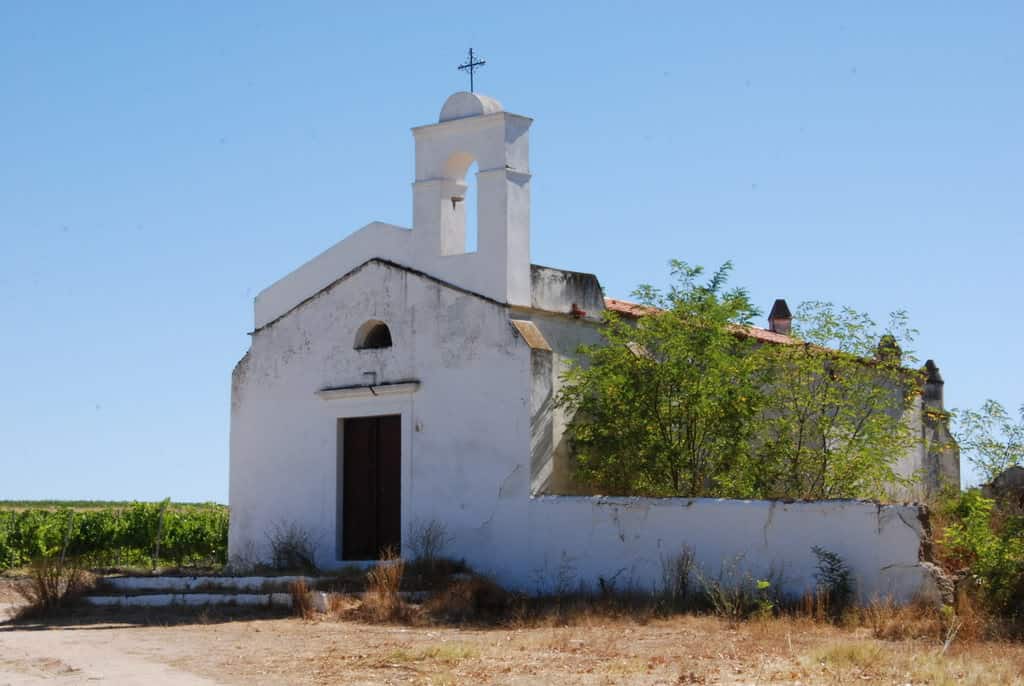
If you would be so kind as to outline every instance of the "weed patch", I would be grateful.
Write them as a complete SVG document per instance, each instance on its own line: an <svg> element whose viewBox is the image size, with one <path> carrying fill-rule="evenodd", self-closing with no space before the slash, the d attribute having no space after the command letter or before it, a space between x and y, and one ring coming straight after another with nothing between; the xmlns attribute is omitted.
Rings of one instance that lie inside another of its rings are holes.
<svg viewBox="0 0 1024 686"><path fill-rule="evenodd" d="M77 559L61 557L40 557L30 565L28 578L15 587L27 604L18 614L17 619L26 619L46 616L70 607L85 593L95 586L95 578L81 567Z"/></svg>
<svg viewBox="0 0 1024 686"><path fill-rule="evenodd" d="M408 609L400 595L400 590L405 568L405 564L394 548L389 547L384 551L378 564L367 573L367 590L364 595L363 610L372 618L378 621L393 621L409 617Z"/></svg>

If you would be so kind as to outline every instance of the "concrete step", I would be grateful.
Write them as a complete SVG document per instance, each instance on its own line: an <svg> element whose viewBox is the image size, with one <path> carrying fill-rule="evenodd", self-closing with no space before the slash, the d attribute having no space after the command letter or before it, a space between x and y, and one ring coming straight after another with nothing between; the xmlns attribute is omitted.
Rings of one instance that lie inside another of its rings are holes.
<svg viewBox="0 0 1024 686"><path fill-rule="evenodd" d="M292 583L302 580L311 588L321 581L328 581L332 577L296 576L254 576L238 577L216 576L129 576L105 577L98 582L101 589L117 591L123 594L162 593L172 594L176 593L225 591L239 593L259 593L286 592Z"/></svg>
<svg viewBox="0 0 1024 686"><path fill-rule="evenodd" d="M159 592L149 585L144 585L143 589L133 589L120 593L93 593L83 597L83 603L96 606L134 607L198 606L217 605L252 606L291 608L293 604L291 594L287 592L266 592L262 593L242 592L225 589L218 591L201 590L177 592ZM308 595L312 606L317 612L327 612L330 606L330 594L322 591L310 591ZM428 591L403 591L398 593L402 600L412 603L420 603L427 597ZM365 597L367 592L352 594L357 597Z"/></svg>
<svg viewBox="0 0 1024 686"><path fill-rule="evenodd" d="M227 605L275 607L288 608L292 607L292 596L287 593L187 593L151 593L136 595L125 594L115 595L92 594L83 597L83 603L95 606L144 607Z"/></svg>

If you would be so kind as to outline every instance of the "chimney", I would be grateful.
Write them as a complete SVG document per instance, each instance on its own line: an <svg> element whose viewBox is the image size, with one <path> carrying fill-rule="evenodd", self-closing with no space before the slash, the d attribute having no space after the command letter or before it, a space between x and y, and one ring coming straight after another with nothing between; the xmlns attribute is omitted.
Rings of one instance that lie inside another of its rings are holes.
<svg viewBox="0 0 1024 686"><path fill-rule="evenodd" d="M773 305L768 318L769 326L770 331L784 335L789 335L791 331L792 316L785 299L776 299Z"/></svg>
<svg viewBox="0 0 1024 686"><path fill-rule="evenodd" d="M944 409L944 382L937 366L933 360L930 359L925 362L925 383L923 391L923 401L926 406L938 409Z"/></svg>

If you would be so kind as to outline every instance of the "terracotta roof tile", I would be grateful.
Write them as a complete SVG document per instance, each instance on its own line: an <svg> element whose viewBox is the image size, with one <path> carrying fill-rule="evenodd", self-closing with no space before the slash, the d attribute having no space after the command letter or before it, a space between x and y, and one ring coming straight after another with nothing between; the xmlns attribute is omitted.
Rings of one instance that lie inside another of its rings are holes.
<svg viewBox="0 0 1024 686"><path fill-rule="evenodd" d="M630 317L636 318L661 311L657 308L641 304L614 298L604 298L605 309ZM742 335L748 336L762 342L780 344L798 344L798 340L792 337L756 327L735 325L732 329Z"/></svg>
<svg viewBox="0 0 1024 686"><path fill-rule="evenodd" d="M606 309L612 311L632 317L637 317L658 312L660 309L640 304L618 299L605 297L604 304Z"/></svg>

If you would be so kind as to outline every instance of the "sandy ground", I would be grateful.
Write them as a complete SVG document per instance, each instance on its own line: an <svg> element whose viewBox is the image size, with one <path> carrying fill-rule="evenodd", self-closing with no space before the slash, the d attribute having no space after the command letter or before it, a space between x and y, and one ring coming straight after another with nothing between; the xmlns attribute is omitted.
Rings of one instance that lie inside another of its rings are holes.
<svg viewBox="0 0 1024 686"><path fill-rule="evenodd" d="M440 684L455 683L536 684L545 683L598 684L751 683L762 676L784 676L787 682L801 677L771 657L740 654L733 645L697 641L699 627L681 626L679 620L658 626L572 627L513 630L434 629L368 625L326 620L270 619L172 626L130 626L104 623L43 629L0 629L0 684L92 683L169 685L174 684Z"/></svg>
<svg viewBox="0 0 1024 686"><path fill-rule="evenodd" d="M125 635L115 628L89 627L76 630L68 629L25 631L9 631L0 633L0 684L49 684L56 680L65 684L103 683L133 685L150 684L156 686L187 684L205 685L221 683L165 662L174 659L174 646L154 646L150 642L159 637Z"/></svg>
<svg viewBox="0 0 1024 686"><path fill-rule="evenodd" d="M937 641L878 641L865 629L841 629L804 620L749 621L734 627L715 617L683 616L641 623L631 619L587 618L575 625L508 628L415 627L369 624L326 617L310 620L276 616L227 615L215 610L187 614L113 614L105 609L46 624L0 623L0 684L144 684L157 686L187 684L560 684L740 684L773 683L830 684L1024 684L1024 645L978 643L943 655Z"/></svg>

